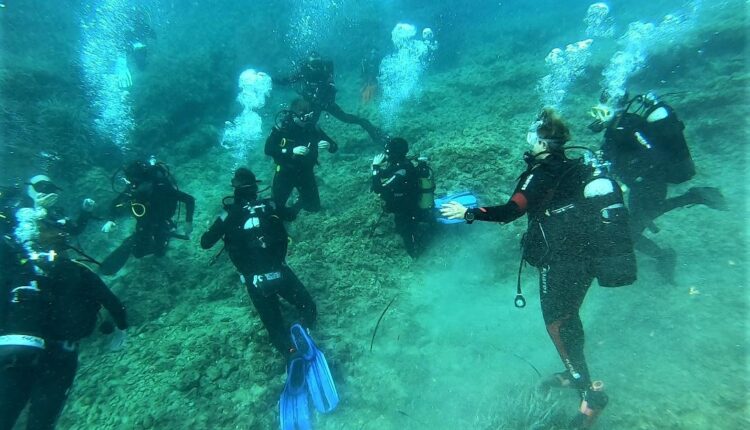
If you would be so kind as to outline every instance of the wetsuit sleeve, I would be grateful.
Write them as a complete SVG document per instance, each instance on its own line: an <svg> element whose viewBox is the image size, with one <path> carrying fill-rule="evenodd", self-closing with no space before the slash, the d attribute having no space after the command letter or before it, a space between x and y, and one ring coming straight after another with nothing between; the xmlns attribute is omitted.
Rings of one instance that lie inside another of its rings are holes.
<svg viewBox="0 0 750 430"><path fill-rule="evenodd" d="M338 146L336 142L328 135L321 129L318 129L319 135L319 140L324 140L330 143L328 150L329 153L333 153L337 152L338 148Z"/></svg>
<svg viewBox="0 0 750 430"><path fill-rule="evenodd" d="M184 203L186 206L186 223L192 223L195 209L195 198L189 194L181 191L177 190L177 200Z"/></svg>
<svg viewBox="0 0 750 430"><path fill-rule="evenodd" d="M286 86L300 81L303 77L302 73L297 73L291 76L279 77L272 77L272 84L277 85Z"/></svg>
<svg viewBox="0 0 750 430"><path fill-rule="evenodd" d="M533 168L532 170L522 175L517 186L508 202L502 205L476 208L466 211L474 215L475 220L496 222L503 223L509 223L521 217L527 212L529 207L535 207L539 205L545 197L547 191L555 185L550 183L551 177Z"/></svg>
<svg viewBox="0 0 750 430"><path fill-rule="evenodd" d="M264 150L265 154L272 157L277 164L285 164L291 160L293 155L292 148L287 148L282 145L282 136L280 130L275 126L266 141Z"/></svg>
<svg viewBox="0 0 750 430"><path fill-rule="evenodd" d="M121 193L111 202L109 210L109 215L110 219L116 218L122 215L128 205L127 204L129 197L126 193Z"/></svg>
<svg viewBox="0 0 750 430"><path fill-rule="evenodd" d="M201 249L208 249L212 247L224 236L225 232L225 224L224 219L226 219L226 212L221 216L216 218L216 219L209 229L201 237Z"/></svg>
<svg viewBox="0 0 750 430"><path fill-rule="evenodd" d="M125 307L115 294L107 287L100 277L87 268L83 267L81 268L84 272L83 276L89 286L89 290L96 302L101 304L110 314L113 318L117 327L121 330L128 329L127 316Z"/></svg>

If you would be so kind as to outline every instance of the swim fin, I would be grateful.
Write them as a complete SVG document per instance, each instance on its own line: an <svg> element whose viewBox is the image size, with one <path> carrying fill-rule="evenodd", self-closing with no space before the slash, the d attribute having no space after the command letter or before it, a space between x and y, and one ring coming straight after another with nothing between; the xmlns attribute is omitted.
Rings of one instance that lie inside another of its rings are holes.
<svg viewBox="0 0 750 430"><path fill-rule="evenodd" d="M474 208L478 207L478 199L469 191L466 191L439 198L434 201L436 213L436 221L442 224L449 224L464 223L464 219L449 219L441 216L439 211L442 206L448 202L455 201L468 208Z"/></svg>
<svg viewBox="0 0 750 430"><path fill-rule="evenodd" d="M327 362L324 355L317 347L307 332L306 329L299 324L293 324L290 330L292 341L295 347L300 354L307 362L308 366L306 374L307 388L317 412L326 413L333 411L339 403L339 397Z"/></svg>
<svg viewBox="0 0 750 430"><path fill-rule="evenodd" d="M280 423L281 430L311 430L309 410L306 386L306 378L307 362L302 356L295 356L289 361L287 369L287 380L279 401Z"/></svg>

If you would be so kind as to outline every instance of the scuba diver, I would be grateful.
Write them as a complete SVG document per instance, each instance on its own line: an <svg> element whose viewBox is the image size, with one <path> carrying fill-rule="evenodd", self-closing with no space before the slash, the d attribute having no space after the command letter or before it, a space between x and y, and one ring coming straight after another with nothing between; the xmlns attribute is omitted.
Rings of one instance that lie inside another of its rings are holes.
<svg viewBox="0 0 750 430"><path fill-rule="evenodd" d="M570 140L569 128L549 109L544 109L529 131L527 141L532 149L523 156L529 167L519 178L516 188L508 202L503 205L469 209L457 202L449 202L441 207L442 216L453 219L463 219L468 223L479 221L509 223L528 213L528 228L523 240L523 260L540 270L540 295L542 312L548 333L565 367L564 371L556 374L542 384L546 387L567 387L577 389L581 399L579 412L570 425L574 428L590 428L607 403L608 398L600 381L592 381L584 354L584 333L579 311L594 277L603 286L621 286L634 282L636 270L625 207L617 183L608 178L596 175L596 170L577 160L566 158L564 145ZM516 307L525 307L525 300L521 294L519 273L519 288L516 300Z"/></svg>
<svg viewBox="0 0 750 430"><path fill-rule="evenodd" d="M362 60L360 66L361 76L364 82L360 92L362 101L366 103L370 102L376 95L378 90L378 79L380 63L382 60L382 55L377 49L372 48Z"/></svg>
<svg viewBox="0 0 750 430"><path fill-rule="evenodd" d="M146 10L141 8L133 8L133 12L125 35L126 47L129 57L139 70L142 71L146 68L149 41L156 39L156 34L150 23L150 16Z"/></svg>
<svg viewBox="0 0 750 430"><path fill-rule="evenodd" d="M231 181L234 193L223 200L224 211L201 237L201 248L209 249L222 239L231 260L240 274L240 278L270 338L272 345L285 357L287 364L287 381L279 402L281 429L310 429L308 395L312 398L314 407L321 413L331 412L339 402L338 394L325 357L310 336L309 330L316 322L317 308L310 294L285 261L288 247L288 234L272 200L258 198L258 181L252 171L243 167L236 170ZM299 321L290 326L285 323L281 311L280 297L293 305L299 313Z"/></svg>
<svg viewBox="0 0 750 430"><path fill-rule="evenodd" d="M299 68L292 76L280 78L273 78L273 84L287 86L292 84L297 85L297 92L311 105L313 114L311 120L313 124L317 123L320 116L324 110L337 119L348 124L357 124L365 130L374 142L381 142L386 135L368 120L346 112L335 102L336 88L334 81L333 61L323 59L318 53L312 52L306 60L302 61Z"/></svg>
<svg viewBox="0 0 750 430"><path fill-rule="evenodd" d="M210 249L222 238L224 242L224 248L240 274L240 280L244 285L268 333L272 344L283 355L288 358L295 349L288 335L289 326L285 324L281 313L279 297L295 306L305 327L310 327L315 324L317 313L315 304L311 296L285 261L288 244L288 235L272 200L258 198L258 182L253 172L246 168L238 168L234 174L231 184L234 189L233 195L224 199L224 211L201 237L201 248Z"/></svg>
<svg viewBox="0 0 750 430"><path fill-rule="evenodd" d="M158 162L152 157L148 162L134 161L125 166L123 171L126 188L113 202L110 215L115 216L122 207L127 207L136 219L135 232L129 237L102 262L99 270L106 275L113 275L125 265L131 254L137 258L141 258L147 255L164 256L171 237L189 241L195 207L195 199L191 195L179 190L174 179L166 165ZM181 202L185 205L185 224L182 235L176 232L176 225L173 219ZM116 228L116 223L111 220L104 224L102 231L107 233Z"/></svg>
<svg viewBox="0 0 750 430"><path fill-rule="evenodd" d="M314 120L314 112L309 102L303 99L296 99L292 102L290 111L280 111L281 121L275 125L265 144L265 154L272 157L277 165L272 185L272 196L277 209L286 222L295 219L301 209L311 212L318 212L321 208L319 192L313 168L318 164L318 155L320 150L326 150L330 153L335 153L338 149L336 142L317 126ZM294 188L298 190L299 198L290 208L285 207Z"/></svg>
<svg viewBox="0 0 750 430"><path fill-rule="evenodd" d="M105 308L114 320L117 329L110 344L110 350L118 350L125 346L127 323L125 307L96 274L82 263L66 256L65 236L34 218L34 213L22 207L14 216L3 215L3 235L0 239L0 259L3 269L0 274L0 429L11 429L28 403L27 429L50 430L54 428L65 404L78 367L79 342L93 333L101 307ZM26 234L25 229L34 230L31 234ZM33 236L33 242L24 239ZM103 332L106 323L99 327ZM9 234L11 228L15 233Z"/></svg>
<svg viewBox="0 0 750 430"><path fill-rule="evenodd" d="M407 157L408 144L405 139L398 137L389 140L385 147L385 153L374 156L372 164L372 178L371 191L379 195L384 203L384 213L393 213L396 231L402 238L408 254L413 258L417 258L424 248L425 233L425 226L430 219L435 187L432 172L424 159L420 159L416 167Z"/></svg>
<svg viewBox="0 0 750 430"><path fill-rule="evenodd" d="M33 208L37 210L43 209L47 212L43 222L54 228L55 228L71 236L78 236L86 227L92 217L92 213L96 205L95 201L89 198L85 198L81 205L81 210L77 218L74 220L66 216L64 211L58 204L60 187L53 183L48 176L39 174L32 177L27 184L27 195L33 202Z"/></svg>
<svg viewBox="0 0 750 430"><path fill-rule="evenodd" d="M676 264L676 253L670 248L662 248L649 238L643 235L644 230L659 231L653 220L674 209L697 204L702 204L718 210L726 210L726 202L720 190L714 187L693 187L683 194L667 198L669 184L681 184L691 179L695 174L695 167L683 133L684 123L679 120L672 107L662 101L653 93L637 96L629 100L627 94L613 101L603 92L599 105L592 108L591 114L596 120L588 127L595 132L605 131L601 150L605 159L611 162L612 171L629 189L628 205L631 216L632 237L637 249L658 262L657 270L668 282L674 284L674 275ZM610 101L615 105L613 109L606 104Z"/></svg>
<svg viewBox="0 0 750 430"><path fill-rule="evenodd" d="M121 23L126 26L120 48L122 49L118 54L115 63L115 68L114 73L116 77L119 88L123 90L129 90L133 83L130 66L134 64L138 71L143 72L147 65L149 46L149 42L156 39L156 34L150 23L150 16L145 9L138 7L134 7L131 14Z"/></svg>

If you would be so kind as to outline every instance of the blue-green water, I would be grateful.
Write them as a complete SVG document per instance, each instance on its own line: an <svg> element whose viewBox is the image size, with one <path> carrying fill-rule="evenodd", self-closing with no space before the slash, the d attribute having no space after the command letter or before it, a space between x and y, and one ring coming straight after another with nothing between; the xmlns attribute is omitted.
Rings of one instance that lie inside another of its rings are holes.
<svg viewBox="0 0 750 430"><path fill-rule="evenodd" d="M587 358L594 378L604 380L611 401L597 424L601 429L739 429L748 427L747 301L747 155L748 130L747 5L742 1L610 1L608 18L599 23L584 22L591 2L511 1L443 2L342 0L254 1L6 1L0 11L0 183L20 183L36 173L46 173L63 187L61 204L75 214L83 197L93 197L102 209L111 198L110 175L127 160L154 155L170 165L182 188L197 197L196 228L191 241L172 241L166 257L132 259L121 273L104 279L127 305L132 325L125 351L105 353L107 338L97 335L83 345L78 376L57 428L86 429L204 428L277 429L277 402L284 383L284 369L227 257L209 266L212 253L199 250L198 239L218 214L235 165L249 165L267 185L273 177L273 165L261 148L278 112L296 96L290 88L273 87L262 107L237 101L239 75L248 68L275 76L287 74L302 55L313 49L334 60L339 105L410 141L413 152L429 157L440 194L471 188L485 205L504 203L522 169L527 127L543 104L554 102L572 128L574 143L598 148L601 136L588 132L589 112L604 87L665 93L686 125L685 133L699 172L693 180L670 190L674 195L693 186L719 186L731 205L727 213L699 206L674 210L655 221L661 231L646 234L677 252L676 284L664 283L653 260L639 256L639 280L631 286L615 289L592 287L582 308ZM319 325L313 334L327 354L343 401L333 414L313 418L316 429L495 429L562 428L579 404L573 392L542 399L531 392L539 377L563 369L540 316L536 271L528 267L521 277L529 305L521 311L513 306L523 220L501 227L487 222L441 228L421 259L408 258L388 216L377 224L381 210L377 197L369 192L371 158L382 150L361 130L323 115L320 126L340 144L340 153L322 156L317 172L324 212L302 215L289 227L293 240L288 261L319 305ZM119 52L136 18L145 20L155 34L145 36L149 56L142 69L126 58L131 83L123 86ZM370 102L362 99L360 65L371 49L400 61L391 73L381 70L380 90ZM89 254L102 259L134 228L124 218L118 231L105 236L94 221L79 240ZM438 48L425 51L422 45L393 46L392 31L398 22L412 24L419 44L423 27L432 28ZM234 141L228 138L226 121L249 125L257 118L262 126ZM377 318L394 296L396 300L381 321L372 351L369 344ZM546 60L553 48L562 48L562 60Z"/></svg>

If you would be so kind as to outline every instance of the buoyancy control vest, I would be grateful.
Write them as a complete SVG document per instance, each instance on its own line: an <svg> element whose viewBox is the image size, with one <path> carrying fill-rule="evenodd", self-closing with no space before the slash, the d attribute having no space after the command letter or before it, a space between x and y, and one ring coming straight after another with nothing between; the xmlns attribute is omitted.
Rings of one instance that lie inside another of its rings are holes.
<svg viewBox="0 0 750 430"><path fill-rule="evenodd" d="M541 210L529 215L528 229L523 238L523 257L531 266L542 267L561 259L587 259L591 262L594 275L601 286L610 287L629 285L636 280L636 264L630 232L628 211L624 204L622 192L618 183L606 175L605 166L592 158L585 163L580 160L568 160L556 187L551 190Z"/></svg>
<svg viewBox="0 0 750 430"><path fill-rule="evenodd" d="M281 220L276 214L273 202L269 200L262 200L239 205L234 203L224 207L228 214L226 221L230 228L224 235L224 240L229 257L240 272L245 275L260 274L279 270L284 264L288 243L288 236Z"/></svg>
<svg viewBox="0 0 750 430"><path fill-rule="evenodd" d="M643 101L633 112L624 111L605 133L605 142L603 149L606 157L613 162L613 171L629 185L641 177L662 177L667 183L679 184L692 178L695 174L695 166L684 136L684 124L677 116L672 107L662 101L652 102Z"/></svg>
<svg viewBox="0 0 750 430"><path fill-rule="evenodd" d="M663 165L664 172L667 182L675 184L682 183L692 178L696 174L695 167L684 134L684 124L677 116L673 108L660 100L647 108L643 115L646 120L646 134L652 139L657 150L661 152L663 157L667 160Z"/></svg>

